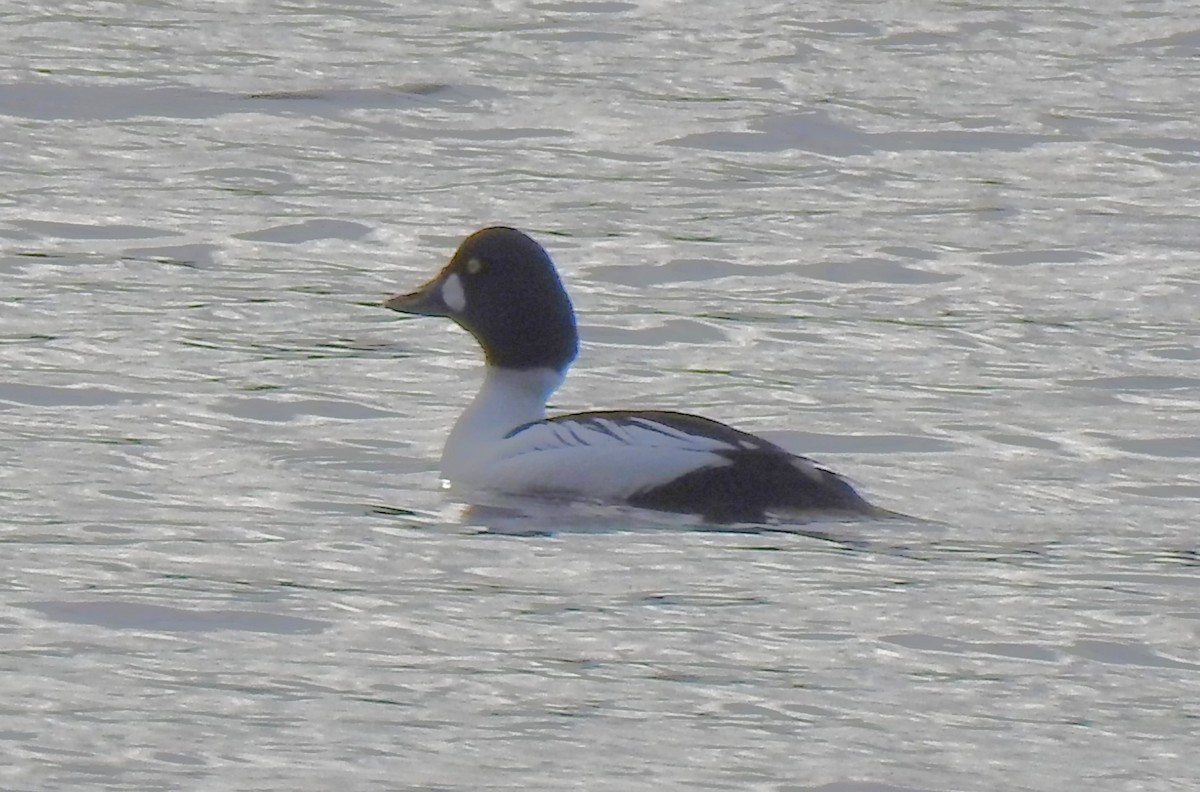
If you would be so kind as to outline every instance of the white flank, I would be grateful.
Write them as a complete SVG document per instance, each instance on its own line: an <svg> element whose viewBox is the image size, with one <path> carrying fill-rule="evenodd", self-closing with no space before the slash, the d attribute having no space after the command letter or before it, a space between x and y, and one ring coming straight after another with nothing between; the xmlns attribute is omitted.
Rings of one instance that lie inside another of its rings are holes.
<svg viewBox="0 0 1200 792"><path fill-rule="evenodd" d="M442 459L442 474L456 484L515 493L569 493L602 499L623 499L701 468L729 466L731 461L715 452L734 450L731 444L711 437L690 434L643 417L602 417L535 423L505 438L512 429L543 418L538 412L544 402L533 396L538 390L530 372L489 373L483 390L452 431Z"/></svg>

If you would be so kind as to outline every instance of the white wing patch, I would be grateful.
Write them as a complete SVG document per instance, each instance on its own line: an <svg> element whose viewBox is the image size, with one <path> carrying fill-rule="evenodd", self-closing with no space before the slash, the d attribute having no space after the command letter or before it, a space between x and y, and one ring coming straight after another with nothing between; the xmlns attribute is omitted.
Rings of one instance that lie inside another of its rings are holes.
<svg viewBox="0 0 1200 792"><path fill-rule="evenodd" d="M709 436L693 434L643 417L631 417L618 420L612 418L590 417L585 419L541 421L519 430L507 439L532 444L524 450L515 451L514 455L536 450L574 447L595 449L621 447L632 449L671 449L687 452L715 452L736 450L736 446L723 440Z"/></svg>
<svg viewBox="0 0 1200 792"><path fill-rule="evenodd" d="M461 483L507 491L576 493L603 499L624 499L640 491L661 485L696 470L733 464L720 453L737 450L737 446L722 439L688 432L647 418L634 415L618 417L589 416L585 418L540 421L519 429L490 448L457 477Z"/></svg>

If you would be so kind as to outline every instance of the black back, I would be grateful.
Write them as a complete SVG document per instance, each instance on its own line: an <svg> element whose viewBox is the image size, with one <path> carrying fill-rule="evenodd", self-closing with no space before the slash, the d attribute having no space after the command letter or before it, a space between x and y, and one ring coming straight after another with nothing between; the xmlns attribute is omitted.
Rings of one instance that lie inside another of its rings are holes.
<svg viewBox="0 0 1200 792"><path fill-rule="evenodd" d="M630 505L663 511L698 514L708 522L765 522L769 513L775 511L826 513L872 514L876 510L845 481L831 471L812 466L819 479L814 479L795 466L793 455L756 449L717 452L731 463L725 466L700 468L660 486L641 491L628 499Z"/></svg>
<svg viewBox="0 0 1200 792"><path fill-rule="evenodd" d="M618 410L571 414L545 419L549 422L583 421L600 425L600 418L618 422L639 418L682 433L713 438L733 447L728 450L712 451L730 463L725 465L702 467L658 486L643 490L628 498L630 505L662 511L698 514L711 523L764 522L771 511L831 512L870 515L879 512L839 476L764 439L713 420L690 414L667 411L622 411Z"/></svg>

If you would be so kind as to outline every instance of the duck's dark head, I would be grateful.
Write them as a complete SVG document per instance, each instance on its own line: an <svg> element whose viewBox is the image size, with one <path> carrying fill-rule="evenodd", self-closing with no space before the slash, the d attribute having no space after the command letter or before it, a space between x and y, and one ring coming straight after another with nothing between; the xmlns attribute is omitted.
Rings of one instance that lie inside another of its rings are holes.
<svg viewBox="0 0 1200 792"><path fill-rule="evenodd" d="M487 365L514 369L549 368L564 372L577 354L578 343L573 308L548 254L536 241L514 228L488 227L466 237L442 272L416 291L390 297L383 306L402 313L449 317L473 335L484 351Z"/></svg>

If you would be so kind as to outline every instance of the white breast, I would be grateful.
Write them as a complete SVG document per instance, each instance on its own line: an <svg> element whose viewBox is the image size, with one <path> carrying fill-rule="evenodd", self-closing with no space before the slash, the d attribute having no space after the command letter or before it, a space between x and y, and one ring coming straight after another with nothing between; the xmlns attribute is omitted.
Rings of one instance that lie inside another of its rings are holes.
<svg viewBox="0 0 1200 792"><path fill-rule="evenodd" d="M446 442L441 461L442 476L453 482L465 482L478 477L478 469L484 461L499 450L497 446L515 427L545 418L545 400L561 383L563 374L550 369L510 370L489 366L479 393L457 421Z"/></svg>

